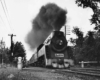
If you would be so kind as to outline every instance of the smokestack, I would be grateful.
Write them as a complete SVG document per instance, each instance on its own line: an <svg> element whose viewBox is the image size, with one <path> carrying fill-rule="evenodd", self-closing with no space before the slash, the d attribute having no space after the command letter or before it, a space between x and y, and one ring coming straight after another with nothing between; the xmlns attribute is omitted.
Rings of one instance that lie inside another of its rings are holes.
<svg viewBox="0 0 100 80"><path fill-rule="evenodd" d="M46 5L41 7L40 11L33 21L32 24L32 29L27 36L27 42L30 46L32 49L33 49L43 43L44 41L53 30L60 30L60 29L66 22L66 14L67 12L63 9L59 7L55 4L54 3L50 3Z"/></svg>

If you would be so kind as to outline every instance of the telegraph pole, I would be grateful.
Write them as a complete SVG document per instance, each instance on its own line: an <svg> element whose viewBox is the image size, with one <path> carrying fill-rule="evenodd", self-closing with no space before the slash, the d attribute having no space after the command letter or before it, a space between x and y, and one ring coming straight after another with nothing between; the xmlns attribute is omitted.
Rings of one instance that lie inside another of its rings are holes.
<svg viewBox="0 0 100 80"><path fill-rule="evenodd" d="M17 35L11 34L9 34L7 35L11 37L11 53L13 57L13 48L14 46L13 37Z"/></svg>

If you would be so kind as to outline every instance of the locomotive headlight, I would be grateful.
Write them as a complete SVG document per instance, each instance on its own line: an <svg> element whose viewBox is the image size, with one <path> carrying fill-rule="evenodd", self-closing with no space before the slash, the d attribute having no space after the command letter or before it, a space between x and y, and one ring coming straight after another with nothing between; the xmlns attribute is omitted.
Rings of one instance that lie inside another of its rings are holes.
<svg viewBox="0 0 100 80"><path fill-rule="evenodd" d="M62 45L63 43L63 41L61 39L59 42L59 45Z"/></svg>
<svg viewBox="0 0 100 80"><path fill-rule="evenodd" d="M61 40L57 40L57 44L60 45L64 44L63 43L63 41Z"/></svg>

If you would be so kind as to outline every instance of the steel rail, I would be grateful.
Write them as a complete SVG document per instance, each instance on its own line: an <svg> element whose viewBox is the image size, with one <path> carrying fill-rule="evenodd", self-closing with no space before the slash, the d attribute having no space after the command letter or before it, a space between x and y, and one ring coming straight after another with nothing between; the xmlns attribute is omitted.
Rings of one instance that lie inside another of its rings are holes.
<svg viewBox="0 0 100 80"><path fill-rule="evenodd" d="M87 71L83 71L79 70L81 71L77 70L65 69L59 70L58 68L56 71L60 72L58 71L63 72L75 73L83 75L94 76L100 77L100 73L95 73Z"/></svg>

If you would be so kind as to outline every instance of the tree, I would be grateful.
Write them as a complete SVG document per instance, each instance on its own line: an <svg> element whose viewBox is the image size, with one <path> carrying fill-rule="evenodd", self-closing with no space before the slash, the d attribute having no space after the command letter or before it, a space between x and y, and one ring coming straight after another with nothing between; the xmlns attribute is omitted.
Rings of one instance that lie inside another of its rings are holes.
<svg viewBox="0 0 100 80"><path fill-rule="evenodd" d="M10 62L9 58L10 60L8 52L10 50L7 48L2 48L4 49L0 49L0 63L1 63L3 59L3 63L9 63Z"/></svg>
<svg viewBox="0 0 100 80"><path fill-rule="evenodd" d="M3 53L3 62L5 63L9 63L9 57L8 53L9 49L8 48L4 48Z"/></svg>
<svg viewBox="0 0 100 80"><path fill-rule="evenodd" d="M18 57L22 57L22 61L24 65L26 62L26 54L23 44L21 42L17 42L14 44L13 51L13 61L15 64L16 66L18 59L17 61Z"/></svg>
<svg viewBox="0 0 100 80"><path fill-rule="evenodd" d="M75 39L72 38L70 39L71 43L75 44L75 46L73 48L73 54L75 62L76 63L79 61L81 61L83 57L81 53L79 52L82 50L84 38L83 36L83 32L77 27L74 27L72 31L75 35L76 33L76 36L79 38Z"/></svg>
<svg viewBox="0 0 100 80"><path fill-rule="evenodd" d="M94 39L94 33L95 32L91 31L88 32L86 37L83 37L83 33L78 27L74 27L73 32L74 33L76 34L78 38L76 40L76 46L74 46L73 53L77 62L80 61L84 60L83 61L95 60L99 59L97 57L97 55L100 55L96 52L97 48L96 50L96 44L95 46L96 42L95 40L97 39ZM74 40L72 38L72 42L75 44Z"/></svg>
<svg viewBox="0 0 100 80"><path fill-rule="evenodd" d="M16 42L14 46L14 51L13 49L14 57L25 57L26 55L24 47L21 42Z"/></svg>
<svg viewBox="0 0 100 80"><path fill-rule="evenodd" d="M76 43L76 39L70 38L70 41L75 47Z"/></svg>
<svg viewBox="0 0 100 80"><path fill-rule="evenodd" d="M84 38L83 37L83 33L78 27L74 27L73 31L72 32L77 35L78 39L76 39L76 45L82 47Z"/></svg>
<svg viewBox="0 0 100 80"><path fill-rule="evenodd" d="M91 46L95 46L95 45L94 32L92 31L88 31L88 36L87 45Z"/></svg>
<svg viewBox="0 0 100 80"><path fill-rule="evenodd" d="M100 57L99 59L100 55L100 38L96 38L98 37L94 38L94 32L93 31L89 31L87 34L88 36L84 38L84 43L81 49L80 51L79 49L79 54L81 54L82 58L81 56L81 60L86 61L100 61Z"/></svg>
<svg viewBox="0 0 100 80"><path fill-rule="evenodd" d="M82 8L87 8L88 7L92 9L94 13L92 16L92 18L90 20L93 25L94 23L96 27L95 28L96 30L100 30L100 8L98 4L100 4L100 0L76 0L76 4L79 6L84 7Z"/></svg>
<svg viewBox="0 0 100 80"><path fill-rule="evenodd" d="M78 46L74 47L74 54L77 61L81 60L86 61L100 61L100 57L99 59L100 55L100 9L99 4L100 6L100 0L76 0L76 4L81 7L86 8L91 8L93 10L93 14L91 19L90 20L91 24L95 24L95 28L94 29L98 31L94 33L93 31L89 31L87 35L87 36L84 37L84 41L82 47L81 48ZM79 33L79 29L75 29L74 32L78 37L77 33Z"/></svg>

